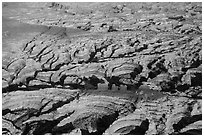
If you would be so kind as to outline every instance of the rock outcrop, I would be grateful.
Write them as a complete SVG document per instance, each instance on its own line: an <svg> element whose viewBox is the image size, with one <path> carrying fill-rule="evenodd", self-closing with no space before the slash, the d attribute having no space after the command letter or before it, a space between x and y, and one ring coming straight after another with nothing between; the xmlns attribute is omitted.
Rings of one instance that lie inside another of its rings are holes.
<svg viewBox="0 0 204 137"><path fill-rule="evenodd" d="M202 134L202 3L19 3L4 3L3 10L3 16L19 20L24 23L46 26L46 29L40 32L26 42L21 44L20 51L9 54L4 54L2 60L2 134L15 134L43 135L50 134L55 135L59 134L76 135L74 134L87 135L173 135Z"/></svg>

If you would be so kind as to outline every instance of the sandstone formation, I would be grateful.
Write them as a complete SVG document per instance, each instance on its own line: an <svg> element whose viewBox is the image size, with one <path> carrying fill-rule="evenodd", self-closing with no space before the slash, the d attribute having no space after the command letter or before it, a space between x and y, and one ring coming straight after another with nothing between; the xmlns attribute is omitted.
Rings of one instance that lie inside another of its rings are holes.
<svg viewBox="0 0 204 137"><path fill-rule="evenodd" d="M44 26L44 29L36 34L31 38L21 37L27 40L19 46L20 51L15 51L16 47L7 51L3 51L2 64L2 134L9 134L14 135L18 134L41 135L52 134L83 135L87 134L98 135L173 135L202 134L202 3L196 3L56 3L3 3L3 16L26 24Z"/></svg>

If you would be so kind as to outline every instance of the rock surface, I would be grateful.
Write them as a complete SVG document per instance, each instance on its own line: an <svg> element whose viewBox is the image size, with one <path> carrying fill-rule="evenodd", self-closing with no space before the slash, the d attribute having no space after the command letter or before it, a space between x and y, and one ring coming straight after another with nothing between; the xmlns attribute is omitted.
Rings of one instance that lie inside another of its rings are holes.
<svg viewBox="0 0 204 137"><path fill-rule="evenodd" d="M16 39L18 32L9 30L3 32L3 40L12 43L9 34L15 35L11 38L21 43L15 46L11 44L10 49L4 48L2 60L2 133L14 135L18 134L41 135L51 134L82 135L88 134L103 135L133 135L137 134L154 135L202 134L202 3L79 3L56 3L3 3L2 14L4 18L9 18L15 22L19 20L16 26L12 26L11 30L17 27L22 31L22 22L27 29L24 35L19 35ZM33 25L40 30L42 30L33 32ZM37 26L44 27L40 29Z"/></svg>

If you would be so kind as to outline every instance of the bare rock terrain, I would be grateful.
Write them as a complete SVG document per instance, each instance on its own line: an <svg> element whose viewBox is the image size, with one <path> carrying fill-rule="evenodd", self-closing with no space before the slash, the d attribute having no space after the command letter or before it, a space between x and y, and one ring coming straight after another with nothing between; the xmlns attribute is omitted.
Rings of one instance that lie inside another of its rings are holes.
<svg viewBox="0 0 204 137"><path fill-rule="evenodd" d="M3 40L2 71L2 134L20 135L56 135L60 134L73 135L176 135L202 135L202 3L124 3L53 3L2 3L3 28L2 36Z"/></svg>

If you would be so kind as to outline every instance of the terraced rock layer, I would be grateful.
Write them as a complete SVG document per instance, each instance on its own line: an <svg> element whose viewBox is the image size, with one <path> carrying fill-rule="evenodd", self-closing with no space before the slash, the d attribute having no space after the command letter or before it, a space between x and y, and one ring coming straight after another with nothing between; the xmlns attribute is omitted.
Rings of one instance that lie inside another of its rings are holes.
<svg viewBox="0 0 204 137"><path fill-rule="evenodd" d="M81 135L87 134L108 135L129 135L142 134L151 135L182 134L202 134L202 3L197 3L3 3L3 17L13 20L19 20L18 25L10 27L16 29L23 22L27 30L24 35L18 35L18 39L23 39L16 46L12 45L8 34L15 33L14 38L18 32L9 30L5 31L3 39L6 43L10 43L11 49L3 51L2 64L2 134L25 134L34 135L56 134ZM32 33L33 29L29 30L32 25L40 30ZM27 36L27 31L32 31Z"/></svg>

